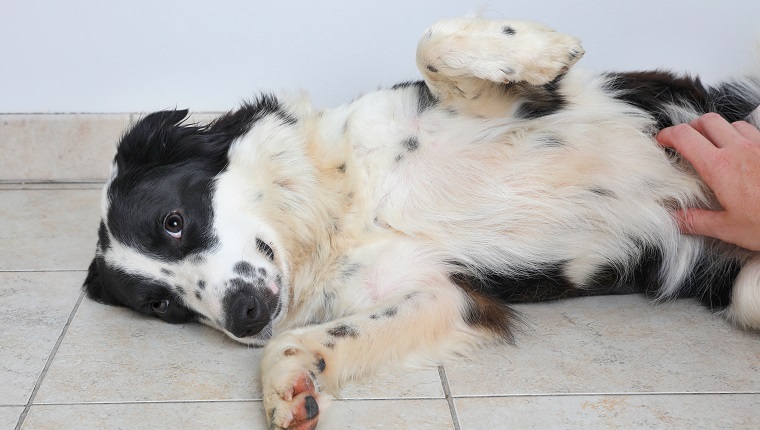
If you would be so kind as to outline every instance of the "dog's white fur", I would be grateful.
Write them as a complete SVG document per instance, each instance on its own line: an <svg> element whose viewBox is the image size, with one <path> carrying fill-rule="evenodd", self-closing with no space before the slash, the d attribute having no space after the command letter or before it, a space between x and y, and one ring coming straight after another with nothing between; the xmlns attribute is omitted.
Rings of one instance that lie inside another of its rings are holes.
<svg viewBox="0 0 760 430"><path fill-rule="evenodd" d="M723 245L680 234L668 210L675 207L714 206L711 196L692 170L676 168L651 136L657 125L643 111L610 97L605 77L571 70L563 77L559 90L569 105L549 116L526 120L514 116L519 101L504 91L504 83L548 84L571 67L584 54L579 41L536 23L462 18L437 23L421 38L417 53L418 66L438 104L421 111L415 86L376 91L334 110L316 110L303 94L281 97L283 109L298 122L292 123L275 114L264 117L234 143L229 152L230 165L216 180L214 199L214 229L221 243L201 261L190 259L172 266L173 276L160 269L168 266L117 242L106 255L110 265L178 284L207 280L202 299L187 295L188 306L203 315L202 322L225 331L220 308L226 280L232 276L231 261L245 260L266 271L266 287L281 297L282 312L252 343L266 345L261 365L265 407L274 426L286 428L296 422L305 398L293 389L304 377L319 384L309 390L320 405L344 383L394 363L415 360L433 363L494 339L492 331L468 323L463 317L474 300L449 277L452 272L482 268L513 276L559 261L567 262L565 276L581 286L603 266L627 270L625 263L642 250L639 240L663 250L664 261L659 298L672 298L705 247ZM725 250L748 262L737 279L727 317L743 327L760 328L760 257L725 245ZM255 236L270 244L276 256L273 262L260 255L250 241ZM671 105L672 116L686 122L697 115L687 108ZM588 191L603 186L606 195Z"/></svg>

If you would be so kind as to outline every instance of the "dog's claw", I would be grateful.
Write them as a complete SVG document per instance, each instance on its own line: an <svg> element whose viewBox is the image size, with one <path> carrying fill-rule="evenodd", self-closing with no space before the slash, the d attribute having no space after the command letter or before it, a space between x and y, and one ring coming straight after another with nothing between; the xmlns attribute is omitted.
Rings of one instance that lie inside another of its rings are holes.
<svg viewBox="0 0 760 430"><path fill-rule="evenodd" d="M309 420L317 416L319 412L319 407L316 401L313 396L307 396L305 400L305 404L304 404L306 411L306 419Z"/></svg>

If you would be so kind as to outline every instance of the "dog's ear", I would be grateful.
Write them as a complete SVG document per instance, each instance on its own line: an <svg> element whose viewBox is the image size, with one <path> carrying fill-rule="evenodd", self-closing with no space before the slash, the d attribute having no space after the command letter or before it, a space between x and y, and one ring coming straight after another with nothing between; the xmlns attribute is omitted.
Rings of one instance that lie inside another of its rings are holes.
<svg viewBox="0 0 760 430"><path fill-rule="evenodd" d="M89 298L98 302L111 305L118 305L119 303L110 291L106 287L104 283L104 279L101 275L99 266L102 262L102 257L96 256L92 261L89 267L87 276L83 284L83 288Z"/></svg>
<svg viewBox="0 0 760 430"><path fill-rule="evenodd" d="M142 166L160 164L171 151L169 150L183 137L185 129L182 124L189 112L186 108L182 110L165 110L152 113L139 120L126 132L119 143L116 158L119 169L124 169L132 163Z"/></svg>

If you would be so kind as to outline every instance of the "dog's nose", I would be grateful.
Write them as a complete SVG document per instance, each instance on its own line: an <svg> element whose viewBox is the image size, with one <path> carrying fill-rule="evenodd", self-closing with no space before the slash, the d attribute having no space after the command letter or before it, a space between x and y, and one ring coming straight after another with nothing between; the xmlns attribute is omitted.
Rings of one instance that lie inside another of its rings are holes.
<svg viewBox="0 0 760 430"><path fill-rule="evenodd" d="M259 333L270 321L270 311L265 301L260 299L256 295L242 294L237 294L236 297L232 297L227 303L227 320L226 329L235 336L239 338L249 337Z"/></svg>

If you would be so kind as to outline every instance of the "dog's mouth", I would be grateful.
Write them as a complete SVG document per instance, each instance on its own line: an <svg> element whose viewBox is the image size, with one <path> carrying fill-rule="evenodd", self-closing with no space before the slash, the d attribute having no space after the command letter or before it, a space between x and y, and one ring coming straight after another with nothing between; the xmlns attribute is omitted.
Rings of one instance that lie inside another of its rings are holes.
<svg viewBox="0 0 760 430"><path fill-rule="evenodd" d="M261 347L265 346L268 341L272 338L274 334L273 329L273 325L274 324L270 323L262 329L259 333L245 337L237 337L233 335L226 330L224 330L227 335L231 338L237 342L247 345L257 347Z"/></svg>
<svg viewBox="0 0 760 430"><path fill-rule="evenodd" d="M282 312L283 306L282 297L282 292L280 292L276 305L275 309L272 314L271 319L272 324L274 324L278 322L278 318Z"/></svg>

